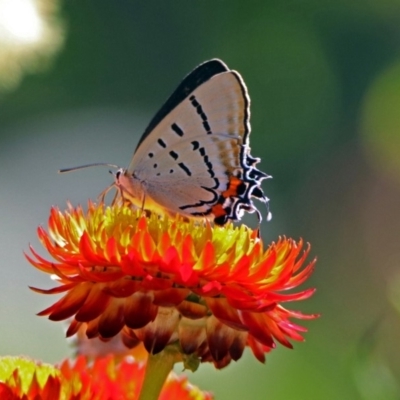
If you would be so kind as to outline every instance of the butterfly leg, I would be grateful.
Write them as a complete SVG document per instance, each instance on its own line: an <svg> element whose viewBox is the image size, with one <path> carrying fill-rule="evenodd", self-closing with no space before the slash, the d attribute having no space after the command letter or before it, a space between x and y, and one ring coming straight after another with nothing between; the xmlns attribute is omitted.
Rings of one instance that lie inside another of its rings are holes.
<svg viewBox="0 0 400 400"><path fill-rule="evenodd" d="M105 198L106 196L113 187L115 187L115 184L113 183L104 190L98 195L98 201L101 203L105 203ZM115 195L112 203L113 204L115 199Z"/></svg>

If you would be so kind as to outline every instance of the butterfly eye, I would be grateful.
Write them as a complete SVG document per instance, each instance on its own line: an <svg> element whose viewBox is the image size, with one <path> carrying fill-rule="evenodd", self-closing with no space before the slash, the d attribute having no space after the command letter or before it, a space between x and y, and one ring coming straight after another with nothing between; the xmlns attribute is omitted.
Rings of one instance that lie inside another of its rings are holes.
<svg viewBox="0 0 400 400"><path fill-rule="evenodd" d="M118 169L116 173L115 174L115 180L118 185L119 181L119 180L121 176L121 173L123 176L124 170L122 169Z"/></svg>

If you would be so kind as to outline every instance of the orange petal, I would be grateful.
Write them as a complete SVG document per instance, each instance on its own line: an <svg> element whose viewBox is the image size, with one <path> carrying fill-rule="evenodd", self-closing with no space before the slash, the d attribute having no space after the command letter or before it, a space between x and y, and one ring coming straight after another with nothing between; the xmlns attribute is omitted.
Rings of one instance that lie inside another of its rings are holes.
<svg viewBox="0 0 400 400"><path fill-rule="evenodd" d="M153 297L151 293L137 292L132 295L125 301L124 315L125 324L130 328L135 329L141 328L145 326L156 318L158 310L158 306L153 304Z"/></svg>
<svg viewBox="0 0 400 400"><path fill-rule="evenodd" d="M167 306L177 306L185 300L190 294L190 290L186 288L167 288L169 289L159 290L154 292L154 298L153 303L156 305L169 307Z"/></svg>
<svg viewBox="0 0 400 400"><path fill-rule="evenodd" d="M148 323L144 328L133 330L139 339L143 342L146 349L149 353L156 354L162 351L169 342L177 339L177 337L171 337L175 332L176 334L179 321L179 312L175 309L171 307L160 307L155 321Z"/></svg>
<svg viewBox="0 0 400 400"><path fill-rule="evenodd" d="M207 320L207 324L206 329L207 339L210 351L213 358L216 362L223 360L228 354L229 350L233 343L235 334L234 333L235 331L219 321L218 319L211 315Z"/></svg>
<svg viewBox="0 0 400 400"><path fill-rule="evenodd" d="M271 334L265 322L265 318L263 314L245 311L241 311L239 314L243 323L248 327L249 333L261 343L271 348L275 348L275 344Z"/></svg>
<svg viewBox="0 0 400 400"><path fill-rule="evenodd" d="M245 348L248 336L248 332L244 332L236 331L235 334L234 339L229 349L229 353L233 360L237 361L241 358Z"/></svg>
<svg viewBox="0 0 400 400"><path fill-rule="evenodd" d="M237 309L231 307L226 298L206 298L206 303L209 308L212 312L212 314L222 322L233 329L244 330L246 331L247 329L246 325L243 324L239 317Z"/></svg>
<svg viewBox="0 0 400 400"><path fill-rule="evenodd" d="M206 333L206 318L198 319L195 320L183 317L182 316L179 326L179 337L180 345L184 354L191 354L195 353L200 346L205 343L207 338Z"/></svg>
<svg viewBox="0 0 400 400"><path fill-rule="evenodd" d="M101 315L98 324L98 332L102 338L110 338L114 336L120 332L123 327L125 323L124 314L124 301L116 298L112 298L104 312Z"/></svg>
<svg viewBox="0 0 400 400"><path fill-rule="evenodd" d="M86 322L94 319L101 315L108 306L111 300L109 295L105 293L102 289L102 285L93 285L88 296L83 304L75 315L75 319L80 322Z"/></svg>
<svg viewBox="0 0 400 400"><path fill-rule="evenodd" d="M176 307L182 316L195 320L196 319L197 319L205 317L209 314L208 313L207 307L201 304L190 301L184 301L177 306Z"/></svg>
<svg viewBox="0 0 400 400"><path fill-rule="evenodd" d="M51 307L39 314L40 315L44 315L49 314L49 319L54 321L58 321L66 319L74 315L84 303L91 289L92 283L88 282L85 282L77 285L72 289L61 299L57 302Z"/></svg>

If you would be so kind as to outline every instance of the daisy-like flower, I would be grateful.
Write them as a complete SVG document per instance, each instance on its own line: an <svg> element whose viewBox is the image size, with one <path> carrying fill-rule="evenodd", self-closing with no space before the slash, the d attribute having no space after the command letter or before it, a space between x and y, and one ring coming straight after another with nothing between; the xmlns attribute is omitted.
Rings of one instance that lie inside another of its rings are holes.
<svg viewBox="0 0 400 400"><path fill-rule="evenodd" d="M34 361L28 358L20 357L0 357L0 399L7 400L56 399L60 398L61 386L61 378L59 372L55 367L48 364L40 363Z"/></svg>
<svg viewBox="0 0 400 400"><path fill-rule="evenodd" d="M219 369L240 358L245 347L249 346L258 360L264 362L266 353L275 347L276 341L291 349L290 339L301 341L305 328L294 323L292 319L314 319L317 315L307 315L284 308L284 302L306 299L313 294L314 289L285 293L303 283L311 274L315 261L303 267L310 248L303 249L303 241L281 238L265 250L257 232L243 226L235 227L231 224L219 227L154 215L147 216L140 211L124 206L107 207L90 203L86 213L80 207L61 212L56 208L51 209L48 233L40 226L37 235L54 260L44 259L31 247L32 256L27 256L30 263L44 272L56 275L59 285L51 290L33 289L37 292L51 294L66 293L61 299L38 314L55 321L72 318L66 336L72 336L85 324L88 338L109 339L120 333L126 346L132 347L142 342L149 354L156 354L173 345L187 367L194 369L197 362L212 362Z"/></svg>
<svg viewBox="0 0 400 400"><path fill-rule="evenodd" d="M141 390L145 374L145 363L136 361L134 357L126 357L121 361L116 361L112 355L97 358L92 362L88 362L85 357L80 356L73 362L66 360L57 368L47 364L39 363L29 359L14 357L8 357L0 358L0 399L5 400L52 400L56 399L71 400L113 400L128 399L135 400L140 398ZM190 384L185 376L179 376L171 372L163 385L158 399L164 400L173 398L187 400L210 400L214 397L209 393L203 392L195 386Z"/></svg>

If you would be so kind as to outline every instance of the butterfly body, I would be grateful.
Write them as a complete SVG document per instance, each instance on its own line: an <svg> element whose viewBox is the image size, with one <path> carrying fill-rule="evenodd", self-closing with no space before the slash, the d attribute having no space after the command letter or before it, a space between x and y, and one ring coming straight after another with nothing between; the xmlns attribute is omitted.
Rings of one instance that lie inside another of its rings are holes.
<svg viewBox="0 0 400 400"><path fill-rule="evenodd" d="M190 218L209 218L222 225L229 220L239 220L244 212L258 212L252 201L252 196L264 202L268 202L261 189L261 181L269 176L255 168L260 159L251 157L248 141L250 131L249 116L249 99L246 87L240 75L235 71L230 70L222 61L214 59L204 63L199 66L186 77L152 120L139 142L129 167L117 172L115 182L123 199L137 206L147 208L159 212L184 215Z"/></svg>

